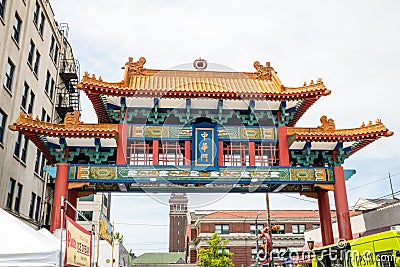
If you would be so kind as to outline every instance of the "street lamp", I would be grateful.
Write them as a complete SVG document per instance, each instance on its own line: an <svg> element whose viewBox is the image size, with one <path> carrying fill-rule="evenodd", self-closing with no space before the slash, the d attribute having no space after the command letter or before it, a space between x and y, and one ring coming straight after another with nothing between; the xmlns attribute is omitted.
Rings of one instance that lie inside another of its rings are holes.
<svg viewBox="0 0 400 267"><path fill-rule="evenodd" d="M259 242L258 237L258 219L259 215L263 212L259 211L257 214L255 221L255 226L256 242L256 262L258 262L258 257L259 259L258 254L259 247L258 240Z"/></svg>

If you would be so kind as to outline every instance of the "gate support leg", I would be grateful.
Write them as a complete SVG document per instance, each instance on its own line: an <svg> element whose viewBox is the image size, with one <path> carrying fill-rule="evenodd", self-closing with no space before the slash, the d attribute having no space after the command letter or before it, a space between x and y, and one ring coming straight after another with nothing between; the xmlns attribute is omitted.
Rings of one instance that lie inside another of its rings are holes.
<svg viewBox="0 0 400 267"><path fill-rule="evenodd" d="M67 198L68 196L68 180L67 182L68 174L68 166L70 166L66 163L58 163L57 166L56 178L55 185L53 205L52 212L50 230L53 234L55 230L60 228L61 224L61 207L64 203L61 203L61 197Z"/></svg>
<svg viewBox="0 0 400 267"><path fill-rule="evenodd" d="M323 246L329 245L334 243L333 232L332 227L331 216L329 200L328 191L324 190L320 190L322 191L318 191L318 204L321 229L322 240Z"/></svg>

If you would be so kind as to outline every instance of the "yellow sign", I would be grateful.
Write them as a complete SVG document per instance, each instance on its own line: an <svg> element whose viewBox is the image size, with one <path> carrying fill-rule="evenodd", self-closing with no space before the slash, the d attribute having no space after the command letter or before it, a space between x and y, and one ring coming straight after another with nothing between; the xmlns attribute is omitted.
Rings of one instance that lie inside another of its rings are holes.
<svg viewBox="0 0 400 267"><path fill-rule="evenodd" d="M113 245L113 228L111 224L110 224L108 220L102 212L100 212L100 223L99 233L100 237L106 240L111 244L109 245Z"/></svg>
<svg viewBox="0 0 400 267"><path fill-rule="evenodd" d="M66 220L66 249L65 262L66 266L72 266L89 267L91 266L92 242L91 233L84 229L84 228L77 224L71 219L67 217Z"/></svg>

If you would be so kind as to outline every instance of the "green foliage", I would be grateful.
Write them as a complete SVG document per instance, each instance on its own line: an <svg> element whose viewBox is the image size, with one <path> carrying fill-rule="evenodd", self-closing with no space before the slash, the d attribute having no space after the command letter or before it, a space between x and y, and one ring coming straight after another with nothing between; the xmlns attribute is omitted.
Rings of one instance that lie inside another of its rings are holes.
<svg viewBox="0 0 400 267"><path fill-rule="evenodd" d="M123 244L123 235L119 232L115 232L114 236L114 240L118 240L120 244Z"/></svg>
<svg viewBox="0 0 400 267"><path fill-rule="evenodd" d="M217 233L213 233L211 240L207 241L209 248L207 249L201 248L198 252L198 260L199 258L198 266L207 267L230 267L234 265L231 261L231 256L234 254L225 249L229 241L227 239L223 240L219 237Z"/></svg>

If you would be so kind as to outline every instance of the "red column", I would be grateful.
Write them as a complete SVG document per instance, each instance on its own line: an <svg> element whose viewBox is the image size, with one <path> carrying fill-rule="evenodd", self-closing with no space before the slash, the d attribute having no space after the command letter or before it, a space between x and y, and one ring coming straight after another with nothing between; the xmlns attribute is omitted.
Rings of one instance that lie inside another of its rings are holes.
<svg viewBox="0 0 400 267"><path fill-rule="evenodd" d="M117 147L116 164L125 164L127 163L126 159L127 147L127 135L128 125L125 123L120 123L118 126L118 134Z"/></svg>
<svg viewBox="0 0 400 267"><path fill-rule="evenodd" d="M255 142L251 142L250 140L249 145L249 165L251 166L255 166Z"/></svg>
<svg viewBox="0 0 400 267"><path fill-rule="evenodd" d="M328 191L324 190L320 191L318 191L318 204L320 221L321 229L322 240L323 246L329 245L334 243L334 240L332 226L332 222L331 217L329 200Z"/></svg>
<svg viewBox="0 0 400 267"><path fill-rule="evenodd" d="M78 191L75 189L69 189L68 192L68 200L71 204L73 206L76 208L77 206ZM66 215L72 219L74 219L74 221L76 217L76 213L74 209L68 206L67 208Z"/></svg>
<svg viewBox="0 0 400 267"><path fill-rule="evenodd" d="M153 165L159 165L159 140L153 140Z"/></svg>
<svg viewBox="0 0 400 267"><path fill-rule="evenodd" d="M191 164L191 144L190 140L185 140L185 164L186 166L190 166Z"/></svg>
<svg viewBox="0 0 400 267"><path fill-rule="evenodd" d="M61 198L62 196L66 198L68 197L68 180L67 182L68 174L68 166L70 166L66 163L58 163L57 166L56 179L55 184L54 197L52 211L50 230L53 234L55 230L60 228L61 226Z"/></svg>
<svg viewBox="0 0 400 267"><path fill-rule="evenodd" d="M218 141L218 166L223 166L224 162L223 164L223 141Z"/></svg>
<svg viewBox="0 0 400 267"><path fill-rule="evenodd" d="M287 127L285 126L278 126L278 132L279 144L278 142L279 154L280 166L290 166L289 151L287 136Z"/></svg>
<svg viewBox="0 0 400 267"><path fill-rule="evenodd" d="M335 166L334 168L335 184L334 195L336 210L337 222L338 226L339 238L342 239L348 240L352 239L352 232L349 213L347 196L344 175L344 171L342 166Z"/></svg>

